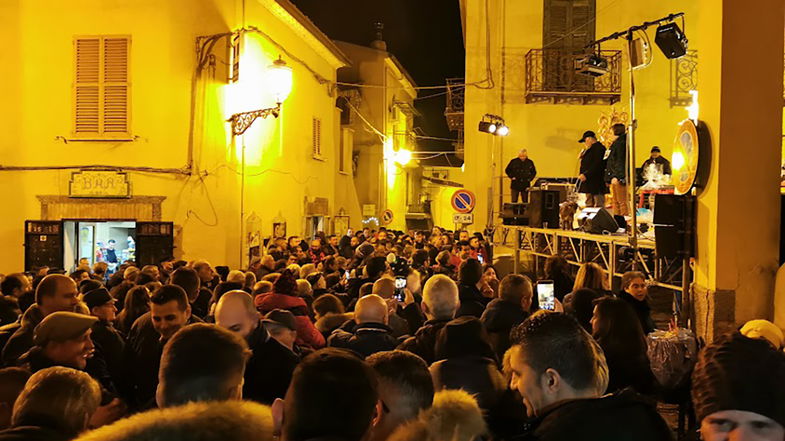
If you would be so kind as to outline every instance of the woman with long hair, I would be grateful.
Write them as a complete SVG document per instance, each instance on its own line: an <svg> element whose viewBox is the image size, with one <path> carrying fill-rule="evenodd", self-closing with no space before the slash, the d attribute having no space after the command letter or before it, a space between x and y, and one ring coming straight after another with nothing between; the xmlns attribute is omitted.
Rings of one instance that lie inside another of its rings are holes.
<svg viewBox="0 0 785 441"><path fill-rule="evenodd" d="M545 273L545 279L552 280L554 283L554 296L561 302L563 302L564 297L568 294L573 291L574 281L569 272L569 264L564 257L557 255L553 255L546 259L544 271Z"/></svg>
<svg viewBox="0 0 785 441"><path fill-rule="evenodd" d="M593 308L593 301L605 295L610 295L611 293L608 289L608 281L604 270L597 264L593 262L588 262L581 265L576 276L572 292L564 297L563 303L564 311L572 315L588 330L590 330L589 320L590 320Z"/></svg>
<svg viewBox="0 0 785 441"><path fill-rule="evenodd" d="M150 311L150 300L151 294L147 287L143 286L136 286L129 290L125 297L123 309L117 317L117 329L126 335L130 330L135 320L142 315Z"/></svg>
<svg viewBox="0 0 785 441"><path fill-rule="evenodd" d="M647 353L647 343L640 323L632 307L626 301L613 297L603 297L595 302L594 312L591 322L593 336L603 349L609 370L610 381L607 392L611 393L631 386L638 392L644 394L651 394L655 392L657 383L651 369Z"/></svg>

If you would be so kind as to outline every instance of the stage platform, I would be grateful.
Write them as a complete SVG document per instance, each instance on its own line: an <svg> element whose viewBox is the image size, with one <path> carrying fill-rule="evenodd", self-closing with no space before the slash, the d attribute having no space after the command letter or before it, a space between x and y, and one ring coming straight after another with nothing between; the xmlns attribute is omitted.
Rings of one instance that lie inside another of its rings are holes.
<svg viewBox="0 0 785 441"><path fill-rule="evenodd" d="M600 265L607 274L609 286L616 287L613 282L622 276L624 272L635 270L643 272L651 285L657 286L674 292L674 309L678 312L683 308L682 299L687 300L682 294L689 291L689 285L692 277L688 258L667 258L656 254L655 241L639 238L637 247L633 249L627 234L591 234L586 232L518 226L499 225L494 229L493 240L495 250L506 248L512 250L514 265L517 271L524 256L534 263L533 273L542 276L545 259L553 255L562 255L571 265L578 266L586 262L594 262Z"/></svg>

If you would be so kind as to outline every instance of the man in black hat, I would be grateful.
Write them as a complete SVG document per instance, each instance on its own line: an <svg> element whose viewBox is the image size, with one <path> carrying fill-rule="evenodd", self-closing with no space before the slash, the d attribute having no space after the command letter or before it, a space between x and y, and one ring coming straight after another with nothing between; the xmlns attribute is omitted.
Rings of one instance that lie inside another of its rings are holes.
<svg viewBox="0 0 785 441"><path fill-rule="evenodd" d="M92 326L92 337L96 350L106 362L108 371L116 382L123 377L123 373L125 341L123 336L113 325L116 318L117 309L115 305L115 300L106 288L101 287L85 293L82 300L87 306L91 315L99 319Z"/></svg>
<svg viewBox="0 0 785 441"><path fill-rule="evenodd" d="M532 160L528 156L526 149L521 149L517 157L511 160L508 164L505 170L506 175L510 178L510 186L512 194L512 203L517 203L520 195L525 194L531 184L531 180L536 176L536 168Z"/></svg>
<svg viewBox="0 0 785 441"><path fill-rule="evenodd" d="M666 158L661 155L661 149L657 146L653 146L651 150L651 154L650 158L645 161L642 166L642 170L645 171L649 166L654 165L658 169L661 174L670 176L672 174L670 162Z"/></svg>
<svg viewBox="0 0 785 441"><path fill-rule="evenodd" d="M586 207L604 207L604 195L608 192L604 180L604 174L606 166L605 155L606 147L596 139L596 134L592 131L586 131L578 142L584 144L585 148L580 155L580 164L579 185L578 192L586 194Z"/></svg>
<svg viewBox="0 0 785 441"><path fill-rule="evenodd" d="M701 423L701 438L706 441L727 440L740 440L779 441L785 438L785 354L772 348L767 341L748 338L737 332L719 338L700 354L692 379L692 398L696 415Z"/></svg>
<svg viewBox="0 0 785 441"><path fill-rule="evenodd" d="M311 352L295 344L297 337L297 322L293 313L287 310L281 309L274 309L266 314L262 320L265 329L270 335L274 339L286 348L301 358Z"/></svg>

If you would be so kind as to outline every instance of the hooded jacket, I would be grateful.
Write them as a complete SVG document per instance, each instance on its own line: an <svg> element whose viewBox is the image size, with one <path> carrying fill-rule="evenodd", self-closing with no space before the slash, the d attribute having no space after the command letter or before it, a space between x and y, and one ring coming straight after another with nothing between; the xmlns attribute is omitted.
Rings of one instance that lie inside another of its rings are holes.
<svg viewBox="0 0 785 441"><path fill-rule="evenodd" d="M243 390L243 398L267 405L271 405L276 398L284 398L295 368L299 361L299 357L293 352L270 336L261 323L256 328L246 339L252 354L246 365Z"/></svg>
<svg viewBox="0 0 785 441"><path fill-rule="evenodd" d="M506 351L510 346L510 342L509 335L512 328L526 320L529 315L520 305L499 298L491 301L487 306L480 319L488 333L491 346L500 361Z"/></svg>
<svg viewBox="0 0 785 441"><path fill-rule="evenodd" d="M20 321L20 325L8 340L2 352L2 361L5 366L14 365L21 356L33 347L33 337L35 327L42 321L44 317L38 305L34 304L25 312Z"/></svg>
<svg viewBox="0 0 785 441"><path fill-rule="evenodd" d="M392 328L382 323L369 323L356 324L351 333L340 329L335 330L328 340L328 346L349 349L359 354L364 358L377 352L393 350L398 346L398 340L394 337Z"/></svg>
<svg viewBox="0 0 785 441"><path fill-rule="evenodd" d="M537 418L528 424L523 434L511 439L517 441L571 441L575 440L588 441L672 441L673 437L669 427L652 405L632 390L627 389L620 392L599 398L572 400L555 404L543 410Z"/></svg>
<svg viewBox="0 0 785 441"><path fill-rule="evenodd" d="M437 337L439 332L451 319L436 319L434 320L429 320L416 332L414 336L407 338L403 343L399 345L397 349L409 351L423 358L429 366L435 361L435 348Z"/></svg>
<svg viewBox="0 0 785 441"><path fill-rule="evenodd" d="M269 293L257 297L256 303L257 309L260 313L265 314L275 309L282 309L290 311L295 317L297 324L297 339L296 344L309 346L314 349L318 349L325 346L325 338L314 326L309 317L307 304L303 298L289 295L274 293Z"/></svg>

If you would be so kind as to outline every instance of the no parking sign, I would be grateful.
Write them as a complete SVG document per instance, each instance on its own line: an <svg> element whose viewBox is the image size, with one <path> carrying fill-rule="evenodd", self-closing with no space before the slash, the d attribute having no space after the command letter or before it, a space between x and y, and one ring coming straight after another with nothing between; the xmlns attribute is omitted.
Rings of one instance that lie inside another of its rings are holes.
<svg viewBox="0 0 785 441"><path fill-rule="evenodd" d="M393 211L389 209L387 209L382 213L381 217L381 221L383 225L388 225L392 222L394 217L393 215Z"/></svg>
<svg viewBox="0 0 785 441"><path fill-rule="evenodd" d="M471 213L475 207L476 199L474 193L470 191L465 189L461 189L454 192L451 198L451 203L454 210L458 213Z"/></svg>

